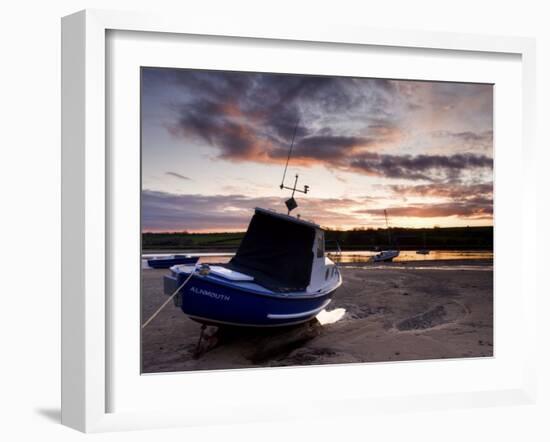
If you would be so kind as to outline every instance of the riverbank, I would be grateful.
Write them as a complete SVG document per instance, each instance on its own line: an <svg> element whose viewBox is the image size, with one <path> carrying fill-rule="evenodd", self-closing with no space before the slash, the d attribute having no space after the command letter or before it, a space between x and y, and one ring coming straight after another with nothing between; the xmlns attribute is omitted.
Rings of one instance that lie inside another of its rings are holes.
<svg viewBox="0 0 550 442"><path fill-rule="evenodd" d="M434 250L427 254L419 254L415 251L405 250L401 250L399 254L391 264L424 263L429 266L431 262L448 262L452 263L468 262L482 264L492 263L493 259L493 250ZM175 254L198 256L201 263L224 263L229 261L235 252L228 252L210 251L206 252L190 251L175 251L165 252L156 250L144 252L142 256L142 268L148 268L146 260L153 257L169 256ZM371 264L372 258L379 252L369 251L346 251L342 252L334 253L329 252L328 256L340 265L353 264Z"/></svg>
<svg viewBox="0 0 550 442"><path fill-rule="evenodd" d="M393 263L373 266L359 263L342 264L341 268L344 284L335 295L321 324L317 321L289 331L219 331L214 327L208 327L202 355L197 359L193 357L200 331L200 325L191 320L172 304L168 305L151 324L142 331L142 371L146 373L177 371L329 364L493 356L493 281L492 260L450 260L415 263ZM167 299L162 290L162 276L167 271L146 269L142 273L142 318L147 318Z"/></svg>

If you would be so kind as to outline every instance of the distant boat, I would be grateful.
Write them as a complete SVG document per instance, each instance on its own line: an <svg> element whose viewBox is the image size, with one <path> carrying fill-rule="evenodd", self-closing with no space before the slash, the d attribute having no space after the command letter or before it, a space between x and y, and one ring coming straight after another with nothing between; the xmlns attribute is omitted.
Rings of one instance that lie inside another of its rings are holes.
<svg viewBox="0 0 550 442"><path fill-rule="evenodd" d="M420 249L416 251L416 254L424 255L428 255L430 252L431 251L427 248L426 247L426 232L424 229L423 234L423 248Z"/></svg>
<svg viewBox="0 0 550 442"><path fill-rule="evenodd" d="M385 250L373 256L373 261L376 262L391 262L395 257L399 256L400 252L397 250Z"/></svg>
<svg viewBox="0 0 550 442"><path fill-rule="evenodd" d="M394 258L398 257L401 251L393 249L388 250L384 250L373 256L373 262L392 262ZM392 244L391 231L389 227L387 212L388 211L384 210L386 224L388 235L388 244L390 245Z"/></svg>
<svg viewBox="0 0 550 442"><path fill-rule="evenodd" d="M154 257L147 260L148 266L155 269L165 269L175 265L188 264L194 264L198 261L199 257L197 256L183 255L172 255L160 257Z"/></svg>
<svg viewBox="0 0 550 442"><path fill-rule="evenodd" d="M312 319L330 303L332 295L342 283L341 274L334 262L325 256L324 232L319 225L288 215L260 208L256 208L245 235L234 257L227 264L177 265L170 268L170 274L164 276L164 292L169 296L181 288L176 304L192 319L203 324L255 327L272 327L293 325Z"/></svg>

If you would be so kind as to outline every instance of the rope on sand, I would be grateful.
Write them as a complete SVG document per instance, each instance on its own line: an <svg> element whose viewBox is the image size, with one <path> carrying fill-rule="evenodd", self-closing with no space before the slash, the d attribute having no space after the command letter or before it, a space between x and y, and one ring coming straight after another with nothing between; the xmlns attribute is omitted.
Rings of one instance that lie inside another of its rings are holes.
<svg viewBox="0 0 550 442"><path fill-rule="evenodd" d="M197 261L194 266L193 270L190 274L185 280L169 297L145 322L141 327L141 329L143 329L161 312L164 308L180 291L187 283L195 273L197 267L198 261Z"/></svg>

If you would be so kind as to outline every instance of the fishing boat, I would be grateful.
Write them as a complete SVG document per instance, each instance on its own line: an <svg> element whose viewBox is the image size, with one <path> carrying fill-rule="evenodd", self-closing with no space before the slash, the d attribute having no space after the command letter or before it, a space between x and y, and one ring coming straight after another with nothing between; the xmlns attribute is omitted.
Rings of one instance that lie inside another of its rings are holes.
<svg viewBox="0 0 550 442"><path fill-rule="evenodd" d="M156 269L166 269L172 266L180 264L194 264L198 261L199 257L198 256L184 255L179 255L174 255L154 257L147 259L147 263L149 267Z"/></svg>
<svg viewBox="0 0 550 442"><path fill-rule="evenodd" d="M226 264L178 265L170 267L170 274L164 276L164 292L170 296L183 285L175 303L192 319L202 324L256 327L278 327L292 325L308 321L328 306L335 291L343 283L340 271L333 261L325 256L324 232L319 225L296 217L261 208L256 208L245 235L234 257Z"/></svg>
<svg viewBox="0 0 550 442"><path fill-rule="evenodd" d="M335 263L325 255L324 231L319 225L289 214L299 206L294 197L296 193L308 194L309 186L305 185L302 190L297 187L298 177L297 173L292 188L284 184L298 126L297 121L279 189L292 190L291 197L285 201L287 214L261 208L256 208L243 238L236 253L227 264L177 265L170 267L170 274L164 276L164 290L189 317L205 326L209 324L251 327L282 327L309 321L328 306L335 291L342 283L342 277Z"/></svg>
<svg viewBox="0 0 550 442"><path fill-rule="evenodd" d="M394 249L390 249L388 250L384 250L380 252L373 256L373 262L392 262L394 258L398 257L401 251ZM384 210L386 225L388 236L388 243L391 247L392 241L391 232L388 221L387 211Z"/></svg>

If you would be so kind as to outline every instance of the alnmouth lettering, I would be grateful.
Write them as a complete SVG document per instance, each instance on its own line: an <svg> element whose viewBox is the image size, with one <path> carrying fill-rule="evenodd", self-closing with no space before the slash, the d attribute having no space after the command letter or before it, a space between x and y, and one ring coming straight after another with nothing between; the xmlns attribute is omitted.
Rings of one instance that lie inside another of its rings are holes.
<svg viewBox="0 0 550 442"><path fill-rule="evenodd" d="M191 287L190 291L196 294L207 296L214 299L222 301L228 301L230 300L230 296L225 295L217 293L207 290L203 289L199 289L195 287Z"/></svg>

